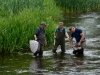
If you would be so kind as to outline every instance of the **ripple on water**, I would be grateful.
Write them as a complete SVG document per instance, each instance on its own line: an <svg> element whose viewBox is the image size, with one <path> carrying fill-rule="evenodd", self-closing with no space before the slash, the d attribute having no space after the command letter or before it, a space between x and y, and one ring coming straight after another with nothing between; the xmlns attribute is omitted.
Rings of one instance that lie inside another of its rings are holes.
<svg viewBox="0 0 100 75"><path fill-rule="evenodd" d="M25 73L26 72L30 72L27 70L15 70L17 74Z"/></svg>
<svg viewBox="0 0 100 75"><path fill-rule="evenodd" d="M100 37L96 37L94 38L90 38L86 39L86 46L93 48L100 48Z"/></svg>
<svg viewBox="0 0 100 75"><path fill-rule="evenodd" d="M88 14L83 14L78 18L95 18L96 19L100 17L100 15L99 15L96 13L86 13Z"/></svg>
<svg viewBox="0 0 100 75"><path fill-rule="evenodd" d="M95 72L71 72L66 75L99 75L99 73Z"/></svg>
<svg viewBox="0 0 100 75"><path fill-rule="evenodd" d="M97 28L100 29L100 25L96 25Z"/></svg>

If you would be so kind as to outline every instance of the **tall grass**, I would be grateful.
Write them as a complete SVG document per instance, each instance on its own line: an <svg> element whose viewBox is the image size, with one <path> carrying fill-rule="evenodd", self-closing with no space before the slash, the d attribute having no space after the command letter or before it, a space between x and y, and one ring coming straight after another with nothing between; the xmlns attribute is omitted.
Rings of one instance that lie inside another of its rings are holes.
<svg viewBox="0 0 100 75"><path fill-rule="evenodd" d="M63 10L67 13L78 13L85 12L89 11L98 10L100 9L100 0L55 0L56 4L61 7L62 7Z"/></svg>
<svg viewBox="0 0 100 75"><path fill-rule="evenodd" d="M46 32L46 36L48 43L48 45L51 45L53 42L53 33L55 29L56 25L55 21L58 16L59 16L61 12L57 6L56 8L56 5L54 1L52 0L48 1L50 0L9 0L11 1L7 0L0 0L0 52L7 52L20 51L18 50L22 51L29 48L29 40L34 39L33 35L35 30L40 24L41 20L42 21L48 22L46 23L50 25L48 27L47 25Z"/></svg>

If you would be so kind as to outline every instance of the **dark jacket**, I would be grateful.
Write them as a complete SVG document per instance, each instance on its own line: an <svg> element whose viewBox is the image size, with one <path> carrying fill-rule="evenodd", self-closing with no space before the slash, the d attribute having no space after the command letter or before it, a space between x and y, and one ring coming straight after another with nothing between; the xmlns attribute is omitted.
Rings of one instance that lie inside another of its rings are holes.
<svg viewBox="0 0 100 75"><path fill-rule="evenodd" d="M40 27L38 28L37 28L34 34L35 35L36 35L38 39L37 40L39 43L43 45L45 41L45 30Z"/></svg>

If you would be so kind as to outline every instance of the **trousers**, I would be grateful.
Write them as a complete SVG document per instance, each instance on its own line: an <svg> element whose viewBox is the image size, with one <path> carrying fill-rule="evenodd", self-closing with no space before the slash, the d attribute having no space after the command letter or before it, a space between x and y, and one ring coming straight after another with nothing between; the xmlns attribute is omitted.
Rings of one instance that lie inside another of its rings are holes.
<svg viewBox="0 0 100 75"><path fill-rule="evenodd" d="M65 39L61 40L59 39L55 39L55 43L53 48L53 52L56 52L58 46L60 45L61 47L62 52L65 52Z"/></svg>
<svg viewBox="0 0 100 75"><path fill-rule="evenodd" d="M86 44L86 42L82 42L80 47L82 48L78 49L78 45L77 44L79 43L76 43L75 48L76 46L77 50L73 50L73 54L84 54L84 48Z"/></svg>

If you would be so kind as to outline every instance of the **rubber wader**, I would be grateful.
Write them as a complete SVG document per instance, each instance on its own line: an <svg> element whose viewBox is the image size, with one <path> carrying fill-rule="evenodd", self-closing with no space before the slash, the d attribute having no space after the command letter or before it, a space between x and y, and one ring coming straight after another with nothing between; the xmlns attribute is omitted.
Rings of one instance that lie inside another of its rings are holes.
<svg viewBox="0 0 100 75"><path fill-rule="evenodd" d="M65 32L64 34L65 30L64 28L62 32L61 32L59 28L58 31L56 33L55 44L53 50L54 54L56 51L58 46L60 45L61 47L62 52L65 52Z"/></svg>

